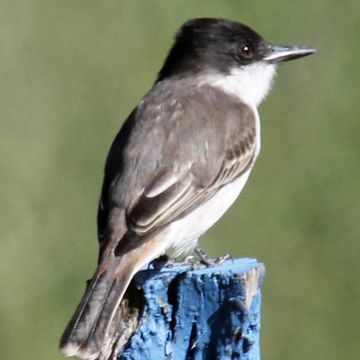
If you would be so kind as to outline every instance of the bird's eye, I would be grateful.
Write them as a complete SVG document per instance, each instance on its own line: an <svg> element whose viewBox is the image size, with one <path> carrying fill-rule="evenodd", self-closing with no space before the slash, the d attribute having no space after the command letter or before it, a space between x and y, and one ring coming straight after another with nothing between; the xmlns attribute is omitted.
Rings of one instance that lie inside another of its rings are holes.
<svg viewBox="0 0 360 360"><path fill-rule="evenodd" d="M239 55L242 59L247 60L251 59L253 55L253 54L252 50L250 46L246 44L245 44L241 46L239 50Z"/></svg>

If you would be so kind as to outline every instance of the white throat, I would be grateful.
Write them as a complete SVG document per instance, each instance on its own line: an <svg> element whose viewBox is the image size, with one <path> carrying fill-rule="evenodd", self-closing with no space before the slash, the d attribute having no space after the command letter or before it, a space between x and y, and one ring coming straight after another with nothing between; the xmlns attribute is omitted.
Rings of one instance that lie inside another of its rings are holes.
<svg viewBox="0 0 360 360"><path fill-rule="evenodd" d="M270 91L273 79L276 73L276 65L264 62L259 62L254 64L232 69L229 75L220 75L210 74L204 77L203 82L219 88L226 92L239 97L245 102L257 107Z"/></svg>

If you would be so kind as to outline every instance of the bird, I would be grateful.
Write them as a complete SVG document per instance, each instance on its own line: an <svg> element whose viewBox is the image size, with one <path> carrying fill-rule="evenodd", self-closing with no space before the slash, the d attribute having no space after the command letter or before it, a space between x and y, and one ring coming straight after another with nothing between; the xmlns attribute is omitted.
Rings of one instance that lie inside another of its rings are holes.
<svg viewBox="0 0 360 360"><path fill-rule="evenodd" d="M99 257L96 270L79 305L65 330L60 342L60 349L65 356L76 356L81 359L97 359L106 340L116 311L133 276L142 268L171 249L177 255L198 247L198 238L217 222L235 201L246 183L260 150L260 121L258 107L270 90L279 63L303 57L315 53L314 47L293 45L285 46L271 44L249 26L236 21L218 18L197 18L189 20L182 25L152 87L124 123L111 145L106 162L97 218L99 246Z"/></svg>

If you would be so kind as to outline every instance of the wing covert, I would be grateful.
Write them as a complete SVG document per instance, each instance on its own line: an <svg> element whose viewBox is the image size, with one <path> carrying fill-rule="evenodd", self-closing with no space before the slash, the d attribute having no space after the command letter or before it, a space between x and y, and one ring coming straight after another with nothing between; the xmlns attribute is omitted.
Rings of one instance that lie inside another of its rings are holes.
<svg viewBox="0 0 360 360"><path fill-rule="evenodd" d="M120 132L121 146L114 145L109 155L107 165L107 173L111 175L104 183L103 197L106 201L107 219L111 219L111 207L125 208L128 229L141 236L184 216L211 198L222 187L230 183L252 167L257 153L257 139L256 115L252 108L242 102L237 98L209 85L195 86L182 86L178 89L167 90L165 82L150 93L134 112L125 127L126 131ZM114 223L114 219L106 222ZM227 106L218 106L219 103Z"/></svg>

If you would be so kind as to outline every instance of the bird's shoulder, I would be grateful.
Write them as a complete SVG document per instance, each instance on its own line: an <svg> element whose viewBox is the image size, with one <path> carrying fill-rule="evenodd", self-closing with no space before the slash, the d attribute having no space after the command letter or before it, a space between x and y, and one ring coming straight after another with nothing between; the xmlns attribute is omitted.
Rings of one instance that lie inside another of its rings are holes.
<svg viewBox="0 0 360 360"><path fill-rule="evenodd" d="M209 83L197 81L190 79L181 79L176 81L165 80L156 84L135 109L126 121L113 143L108 156L105 174L111 177L118 176L125 178L130 174L132 178L137 177L142 179L143 185L148 185L159 172L163 172L164 168L171 169L188 168L190 163L195 164L194 168L200 170L197 175L199 182L203 183L203 177L210 177L215 176L220 166L227 159L231 161L253 149L255 144L257 115L253 108L236 97Z"/></svg>

